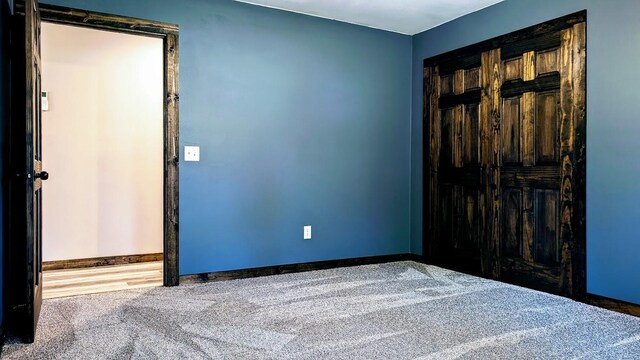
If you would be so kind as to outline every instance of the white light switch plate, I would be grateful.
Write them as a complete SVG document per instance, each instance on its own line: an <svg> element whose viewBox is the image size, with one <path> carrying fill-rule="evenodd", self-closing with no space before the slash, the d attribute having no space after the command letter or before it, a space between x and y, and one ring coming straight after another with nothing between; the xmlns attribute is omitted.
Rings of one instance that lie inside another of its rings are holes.
<svg viewBox="0 0 640 360"><path fill-rule="evenodd" d="M304 235L303 235L305 240L311 239L312 238L311 231L312 226L304 226Z"/></svg>
<svg viewBox="0 0 640 360"><path fill-rule="evenodd" d="M194 162L200 161L200 150L199 146L185 146L184 151L184 155L185 161L196 161Z"/></svg>

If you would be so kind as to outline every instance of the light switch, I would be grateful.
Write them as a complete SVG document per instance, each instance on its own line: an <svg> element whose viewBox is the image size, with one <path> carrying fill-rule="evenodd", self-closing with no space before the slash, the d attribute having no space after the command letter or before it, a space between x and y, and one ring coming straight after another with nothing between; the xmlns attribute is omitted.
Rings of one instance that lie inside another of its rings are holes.
<svg viewBox="0 0 640 360"><path fill-rule="evenodd" d="M42 99L41 103L41 107L42 111L49 111L49 99L48 92L46 91L42 91L41 94L41 99Z"/></svg>
<svg viewBox="0 0 640 360"><path fill-rule="evenodd" d="M200 150L199 146L185 146L184 151L184 157L185 161L193 161L197 162L200 161Z"/></svg>

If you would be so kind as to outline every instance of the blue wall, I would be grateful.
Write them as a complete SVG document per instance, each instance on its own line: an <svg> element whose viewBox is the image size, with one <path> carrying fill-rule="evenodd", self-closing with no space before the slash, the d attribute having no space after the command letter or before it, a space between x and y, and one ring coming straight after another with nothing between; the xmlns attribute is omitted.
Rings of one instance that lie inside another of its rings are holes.
<svg viewBox="0 0 640 360"><path fill-rule="evenodd" d="M410 151L411 37L302 15L224 0L143 0L54 0L54 4L174 23L180 25L180 145L201 145L201 162L180 164L180 274L188 274L282 264L410 252ZM313 225L313 240L303 241L302 236L303 225Z"/></svg>
<svg viewBox="0 0 640 360"><path fill-rule="evenodd" d="M181 163L180 272L186 274L319 260L422 251L422 60L431 56L587 8L588 14L588 289L590 293L640 303L640 269L638 262L640 231L634 221L640 217L640 188L634 185L640 173L635 137L640 131L640 103L634 85L640 83L640 72L636 70L640 51L640 25L636 22L640 4L634 0L619 1L614 5L598 0L544 0L509 0L412 37L407 36L223 0L139 0L49 0L55 4L180 24L181 145L201 145L201 163ZM302 225L313 224L313 241L302 241Z"/></svg>
<svg viewBox="0 0 640 360"><path fill-rule="evenodd" d="M640 56L640 25L638 18L640 2L636 0L615 1L587 0L509 0L413 36L412 162L412 201L411 250L417 253L422 253L422 65L425 58L578 11L587 9L588 64L587 73L587 284L590 293L640 304L640 217L640 148L637 143L640 132L640 96L637 91L640 78L638 63Z"/></svg>

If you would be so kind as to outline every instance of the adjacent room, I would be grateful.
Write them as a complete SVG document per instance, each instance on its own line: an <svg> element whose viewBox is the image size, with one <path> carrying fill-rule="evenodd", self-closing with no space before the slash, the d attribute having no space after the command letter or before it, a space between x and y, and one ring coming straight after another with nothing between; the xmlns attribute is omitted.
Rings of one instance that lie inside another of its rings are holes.
<svg viewBox="0 0 640 360"><path fill-rule="evenodd" d="M414 0L392 1L184 0L129 1L81 0L0 0L0 146L1 150L0 355L2 359L491 359L640 359L639 189L637 95L640 26L638 1L553 0Z"/></svg>
<svg viewBox="0 0 640 360"><path fill-rule="evenodd" d="M41 35L42 83L44 105L42 109L42 154L48 173L56 174L47 179L42 201L42 234L43 294L44 299L65 296L162 285L163 117L162 43L159 39L43 22Z"/></svg>

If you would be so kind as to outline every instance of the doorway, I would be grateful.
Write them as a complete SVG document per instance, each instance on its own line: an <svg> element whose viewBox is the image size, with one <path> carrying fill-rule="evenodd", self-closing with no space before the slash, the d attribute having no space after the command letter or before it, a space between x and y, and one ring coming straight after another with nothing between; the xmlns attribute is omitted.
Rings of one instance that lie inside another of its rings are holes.
<svg viewBox="0 0 640 360"><path fill-rule="evenodd" d="M44 184L42 205L43 299L47 298L162 285L163 179L163 39L68 25L43 22L41 29L42 94L42 157L50 177Z"/></svg>
<svg viewBox="0 0 640 360"><path fill-rule="evenodd" d="M16 3L12 24L11 121L9 133L9 152L11 176L9 180L9 236L5 244L5 308L7 331L29 342L34 341L42 300L42 223L42 196L49 174L46 170L46 163L41 156L42 123L41 50L41 22L47 22L151 37L162 39L162 155L162 283L166 286L178 286L178 110L179 106L178 83L178 29L176 25L48 5L39 5L37 0ZM82 185L82 179L73 179L77 187Z"/></svg>
<svg viewBox="0 0 640 360"><path fill-rule="evenodd" d="M178 25L89 11L43 4L39 6L41 20L45 23L76 26L87 29L102 30L123 34L142 36L162 40L162 60L163 68L162 93L163 155L162 159L163 167L163 199L162 203L163 219L163 244L162 248L163 276L163 286L178 286L178 182L179 144L178 140L179 102L178 88L179 48Z"/></svg>

